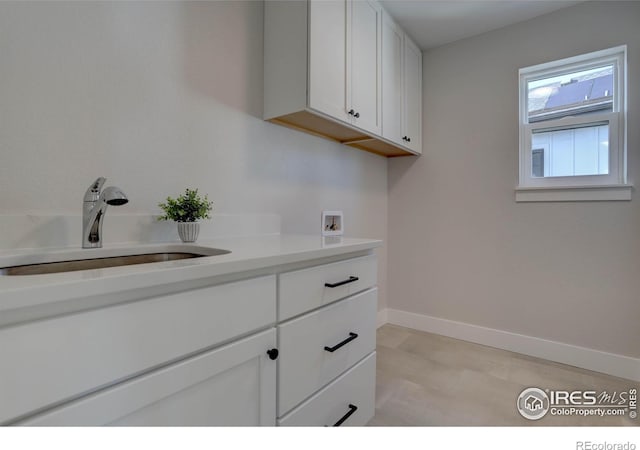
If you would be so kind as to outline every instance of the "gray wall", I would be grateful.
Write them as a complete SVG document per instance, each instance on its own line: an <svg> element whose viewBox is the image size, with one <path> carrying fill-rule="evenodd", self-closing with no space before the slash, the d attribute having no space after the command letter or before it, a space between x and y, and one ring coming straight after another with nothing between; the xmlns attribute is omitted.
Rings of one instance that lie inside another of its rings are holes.
<svg viewBox="0 0 640 450"><path fill-rule="evenodd" d="M389 307L635 357L640 355L640 202L636 191L631 202L535 203L516 203L513 196L518 174L518 68L624 44L628 44L628 154L630 183L640 183L640 2L588 2L539 18L425 52L424 57L424 155L419 159L392 159L389 164Z"/></svg>
<svg viewBox="0 0 640 450"><path fill-rule="evenodd" d="M127 192L131 203L117 209L118 213L152 213L166 196L179 194L186 187L198 187L214 200L217 213L276 213L282 216L283 233L319 233L322 209L343 210L348 236L387 239L387 159L262 121L263 2L169 2L0 2L0 214L25 214L30 213L79 214L82 196L88 184L101 174ZM380 251L380 301L385 302L386 249Z"/></svg>

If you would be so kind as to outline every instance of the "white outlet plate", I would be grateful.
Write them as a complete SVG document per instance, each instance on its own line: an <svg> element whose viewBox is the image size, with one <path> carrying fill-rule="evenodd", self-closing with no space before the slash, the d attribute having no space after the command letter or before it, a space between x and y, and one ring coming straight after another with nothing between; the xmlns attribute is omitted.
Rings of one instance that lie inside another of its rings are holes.
<svg viewBox="0 0 640 450"><path fill-rule="evenodd" d="M342 236L344 233L344 217L342 211L323 211L322 214L321 228L323 236Z"/></svg>

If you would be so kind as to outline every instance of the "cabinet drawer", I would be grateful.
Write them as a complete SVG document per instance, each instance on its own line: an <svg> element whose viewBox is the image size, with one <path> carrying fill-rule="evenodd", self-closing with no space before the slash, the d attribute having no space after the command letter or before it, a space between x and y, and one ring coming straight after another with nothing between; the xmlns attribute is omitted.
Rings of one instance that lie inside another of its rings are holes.
<svg viewBox="0 0 640 450"><path fill-rule="evenodd" d="M377 281L377 263L375 255L367 256L286 273L279 275L279 320L282 321L361 291L376 285ZM358 279L351 281L353 277Z"/></svg>
<svg viewBox="0 0 640 450"><path fill-rule="evenodd" d="M42 426L238 426L275 425L275 395L276 363L267 357L266 350L275 346L276 338L275 329L271 329L173 365L36 416L17 425Z"/></svg>
<svg viewBox="0 0 640 450"><path fill-rule="evenodd" d="M375 413L375 386L376 364L376 353L372 352L369 356L302 404L284 417L278 420L279 426L333 426L343 420L340 426L365 426Z"/></svg>
<svg viewBox="0 0 640 450"><path fill-rule="evenodd" d="M309 314L292 320L278 327L280 355L278 366L279 371L278 384L278 415L281 416L345 371L375 349L377 289L374 288Z"/></svg>
<svg viewBox="0 0 640 450"><path fill-rule="evenodd" d="M82 313L29 323L0 330L0 360L7 369L0 372L0 424L29 413L108 385L247 333L275 323L275 276L263 277L183 292Z"/></svg>

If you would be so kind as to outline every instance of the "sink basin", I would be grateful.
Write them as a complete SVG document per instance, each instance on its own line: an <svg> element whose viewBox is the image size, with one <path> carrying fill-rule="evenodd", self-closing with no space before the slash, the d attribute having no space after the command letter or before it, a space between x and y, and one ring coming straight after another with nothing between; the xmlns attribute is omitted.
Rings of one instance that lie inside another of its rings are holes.
<svg viewBox="0 0 640 450"><path fill-rule="evenodd" d="M73 251L25 255L0 259L0 276L15 276L48 274L87 270L180 260L220 255L231 253L230 251L216 248L181 245L161 245L122 249L95 249L80 251Z"/></svg>

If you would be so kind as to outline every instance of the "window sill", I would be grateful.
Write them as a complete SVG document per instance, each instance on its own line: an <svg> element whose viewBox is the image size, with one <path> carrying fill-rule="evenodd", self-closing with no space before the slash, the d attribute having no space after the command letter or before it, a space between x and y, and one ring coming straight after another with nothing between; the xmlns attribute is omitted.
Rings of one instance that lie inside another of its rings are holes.
<svg viewBox="0 0 640 450"><path fill-rule="evenodd" d="M565 202L588 201L630 201L633 185L625 185L582 186L554 187L516 187L516 202Z"/></svg>

